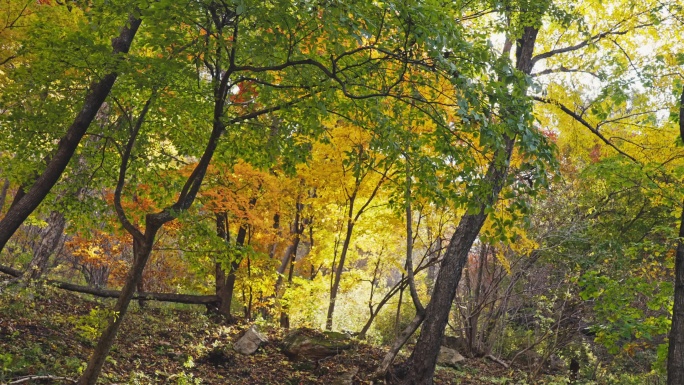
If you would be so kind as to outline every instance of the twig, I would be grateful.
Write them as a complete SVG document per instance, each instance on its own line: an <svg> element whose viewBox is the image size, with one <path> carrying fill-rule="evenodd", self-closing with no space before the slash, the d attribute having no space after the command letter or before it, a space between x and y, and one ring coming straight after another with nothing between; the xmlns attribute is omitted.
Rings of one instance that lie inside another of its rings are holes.
<svg viewBox="0 0 684 385"><path fill-rule="evenodd" d="M500 359L490 354L488 355L486 355L485 358L489 359L501 365L505 368L508 369L509 367L509 365Z"/></svg>
<svg viewBox="0 0 684 385"><path fill-rule="evenodd" d="M10 385L23 383L28 381L37 380L42 380L63 381L67 381L75 384L77 381L73 379L66 377L47 375L32 375L28 376L22 377L3 385Z"/></svg>

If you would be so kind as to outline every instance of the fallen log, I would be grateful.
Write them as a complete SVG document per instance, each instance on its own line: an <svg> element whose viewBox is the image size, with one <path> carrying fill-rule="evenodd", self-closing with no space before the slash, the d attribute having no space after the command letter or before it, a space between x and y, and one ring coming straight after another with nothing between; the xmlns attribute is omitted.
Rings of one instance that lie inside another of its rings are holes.
<svg viewBox="0 0 684 385"><path fill-rule="evenodd" d="M217 296L213 295L196 295L168 293L139 292L134 294L133 299L148 301L148 300L166 302L190 304L209 305L217 304L219 300ZM117 298L121 295L120 291L85 286L54 280L45 280L46 283L61 289L69 291L82 293L104 298ZM18 277L22 275L21 271L8 267L0 265L0 272L4 273L11 276Z"/></svg>
<svg viewBox="0 0 684 385"><path fill-rule="evenodd" d="M67 381L76 384L77 382L76 380L66 377L57 376L49 375L28 375L30 376L21 377L7 383L7 385L13 385L31 381L49 380L52 381L60 381L63 383Z"/></svg>

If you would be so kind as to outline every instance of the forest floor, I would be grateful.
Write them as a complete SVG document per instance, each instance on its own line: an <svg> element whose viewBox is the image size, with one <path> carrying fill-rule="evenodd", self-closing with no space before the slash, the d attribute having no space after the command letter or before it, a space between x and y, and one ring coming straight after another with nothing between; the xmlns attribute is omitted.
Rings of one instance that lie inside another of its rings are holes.
<svg viewBox="0 0 684 385"><path fill-rule="evenodd" d="M283 329L263 327L262 332L267 335L268 341L254 356L243 356L232 350L231 345L249 325L243 324L229 325L202 314L203 308L153 304L140 308L135 304L129 312L103 370L100 383L138 384L335 384L341 373L354 371L353 384L371 384L371 375L387 349L359 342L354 348L332 357L314 363L291 361L280 351L281 341L285 334ZM113 307L111 300L101 301L49 288L40 291L30 290L18 294L10 291L0 295L0 384L7 384L30 375L47 375L74 378L82 371L107 313L105 309ZM508 369L487 359L467 359L459 368L437 368L435 384L521 384L546 383L542 378L532 381L524 370ZM26 381L21 384L43 383Z"/></svg>

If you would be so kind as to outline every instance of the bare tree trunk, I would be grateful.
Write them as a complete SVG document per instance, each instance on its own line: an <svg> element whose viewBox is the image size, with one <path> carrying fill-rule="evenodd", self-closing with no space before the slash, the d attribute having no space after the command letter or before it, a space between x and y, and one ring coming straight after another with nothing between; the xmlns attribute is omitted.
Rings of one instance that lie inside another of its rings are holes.
<svg viewBox="0 0 684 385"><path fill-rule="evenodd" d="M677 385L684 384L684 244L682 240L684 236L684 205L682 210L679 234L680 240L676 251L675 264L675 283L673 311L669 340L667 368L667 385ZM679 123L680 131L680 136L684 141L684 92L683 90L680 101L680 119Z"/></svg>
<svg viewBox="0 0 684 385"><path fill-rule="evenodd" d="M136 290L138 283L142 278L142 273L151 253L155 235L159 228L148 233L144 239L134 239L134 258L135 262L129 272L124 286L121 291L121 294L113 310L109 325L101 335L85 370L78 383L80 385L95 385L100 372L111 347L114 343L115 337L123 321L131 300Z"/></svg>
<svg viewBox="0 0 684 385"><path fill-rule="evenodd" d="M451 240L440 269L431 300L426 309L426 318L421 331L421 335L415 348L409 360L409 373L405 381L406 384L432 384L432 377L448 317L457 287L471 247L486 219L483 208L478 214L468 214L463 216L455 233Z"/></svg>
<svg viewBox="0 0 684 385"><path fill-rule="evenodd" d="M403 346L418 328L425 318L425 312L416 315L409 325L398 335L376 371L374 376L378 378L384 378L389 370L390 366Z"/></svg>
<svg viewBox="0 0 684 385"><path fill-rule="evenodd" d="M298 246L300 242L300 238L298 234L295 239L292 249L290 258L290 264L288 276L288 285L292 285L293 276L294 272L297 253ZM281 307L280 322L280 327L287 329L289 329L290 325L289 315L288 312L289 308L290 307L286 306Z"/></svg>
<svg viewBox="0 0 684 385"><path fill-rule="evenodd" d="M411 174L410 163L408 155L405 155L406 166L406 176L405 201L406 207L405 211L406 215L406 260L405 265L408 279L409 291L415 308L417 313L423 313L425 310L419 298L416 287L415 282L412 253L413 255L413 229L411 194Z"/></svg>
<svg viewBox="0 0 684 385"><path fill-rule="evenodd" d="M477 279L475 284L473 297L469 299L469 313L467 319L466 337L468 346L469 354L474 355L476 351L480 353L480 346L478 338L478 326L480 315L482 310L483 302L480 297L484 271L487 260L488 248L486 245L482 245L482 249L479 256L479 264L477 274Z"/></svg>
<svg viewBox="0 0 684 385"><path fill-rule="evenodd" d="M399 296L397 306L395 314L394 327L394 332L397 339L399 335L401 314L401 309L403 300L404 286L400 287ZM402 281L404 278L403 273L402 275Z"/></svg>
<svg viewBox="0 0 684 385"><path fill-rule="evenodd" d="M215 284L216 294L219 299L218 313L228 317L230 317L230 301L228 297L226 281L226 273L221 262L216 262L215 267ZM216 222L217 236L228 244L229 241L229 236L227 220L227 212L217 212L215 215Z"/></svg>
<svg viewBox="0 0 684 385"><path fill-rule="evenodd" d="M353 213L354 203L356 196L355 192L350 198L346 230L345 238L343 243L339 261L337 267L334 271L334 281L331 288L330 299L326 320L326 330L332 330L333 324L333 319L337 296L346 258L350 243L351 237L353 232L354 224L352 217Z"/></svg>
<svg viewBox="0 0 684 385"><path fill-rule="evenodd" d="M234 291L236 276L235 274L240 264L240 260L234 259L230 264L228 271L226 271L222 263L216 263L216 294L219 299L218 313L226 317L229 321L233 321L233 317L231 313L232 299ZM216 220L217 236L222 239L227 243L229 242L228 219L227 212L220 212L215 214ZM244 246L247 233L247 224L242 223L240 227L236 239L236 245L238 248ZM251 207L256 203L256 199L252 198L250 202Z"/></svg>
<svg viewBox="0 0 684 385"><path fill-rule="evenodd" d="M374 309L373 302L377 281L377 277L380 265L380 257L378 257L374 268L373 277L370 282L371 286L371 289L368 303L370 315L369 314L369 319L363 327L361 331L358 335L359 339L364 339L368 330L379 310L382 305L378 304L377 310Z"/></svg>
<svg viewBox="0 0 684 385"><path fill-rule="evenodd" d="M57 250L64 235L64 231L66 224L66 220L63 214L57 211L52 211L47 221L47 225L41 232L41 238L40 242L34 251L33 257L22 277L23 281L27 282L31 280L39 279L45 272L48 262L50 256Z"/></svg>
<svg viewBox="0 0 684 385"><path fill-rule="evenodd" d="M276 297L280 299L284 294L282 273L283 274L287 265L289 265L288 281L288 285L292 283L298 247L307 221L301 218L302 211L305 207L301 202L301 197L298 195L296 205L295 217L292 226L291 233L293 236L292 242L286 251L288 253L286 258L283 259L281 266L278 271L279 275L276 285ZM280 326L284 328L289 328L289 322L288 307L286 306L281 307L280 320Z"/></svg>

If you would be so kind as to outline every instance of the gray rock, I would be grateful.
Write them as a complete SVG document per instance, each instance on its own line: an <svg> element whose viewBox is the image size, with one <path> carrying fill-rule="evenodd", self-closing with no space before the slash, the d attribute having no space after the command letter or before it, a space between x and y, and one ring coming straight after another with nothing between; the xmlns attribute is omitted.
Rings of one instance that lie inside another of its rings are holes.
<svg viewBox="0 0 684 385"><path fill-rule="evenodd" d="M450 366L455 367L459 363L465 360L465 358L455 350L447 347L441 346L437 361L437 365L446 366Z"/></svg>
<svg viewBox="0 0 684 385"><path fill-rule="evenodd" d="M291 358L298 359L317 360L338 354L343 351L351 348L353 344L349 337L341 333L331 332L320 333L316 332L301 330L295 330L286 336L283 341L283 353Z"/></svg>
<svg viewBox="0 0 684 385"><path fill-rule="evenodd" d="M359 370L357 367L354 367L349 370L341 373L337 375L337 377L333 380L332 385L353 385L353 380Z"/></svg>
<svg viewBox="0 0 684 385"><path fill-rule="evenodd" d="M460 352L460 351L467 352L469 351L469 347L467 342L463 337L447 336L445 334L441 345L444 347L450 348Z"/></svg>
<svg viewBox="0 0 684 385"><path fill-rule="evenodd" d="M255 353L261 345L263 343L268 341L263 335L258 332L255 325L252 325L236 343L234 344L233 349L237 352L244 355L250 355Z"/></svg>
<svg viewBox="0 0 684 385"><path fill-rule="evenodd" d="M515 361L525 368L530 369L536 369L541 365L543 361L543 357L538 353L530 349L517 354L514 357Z"/></svg>

